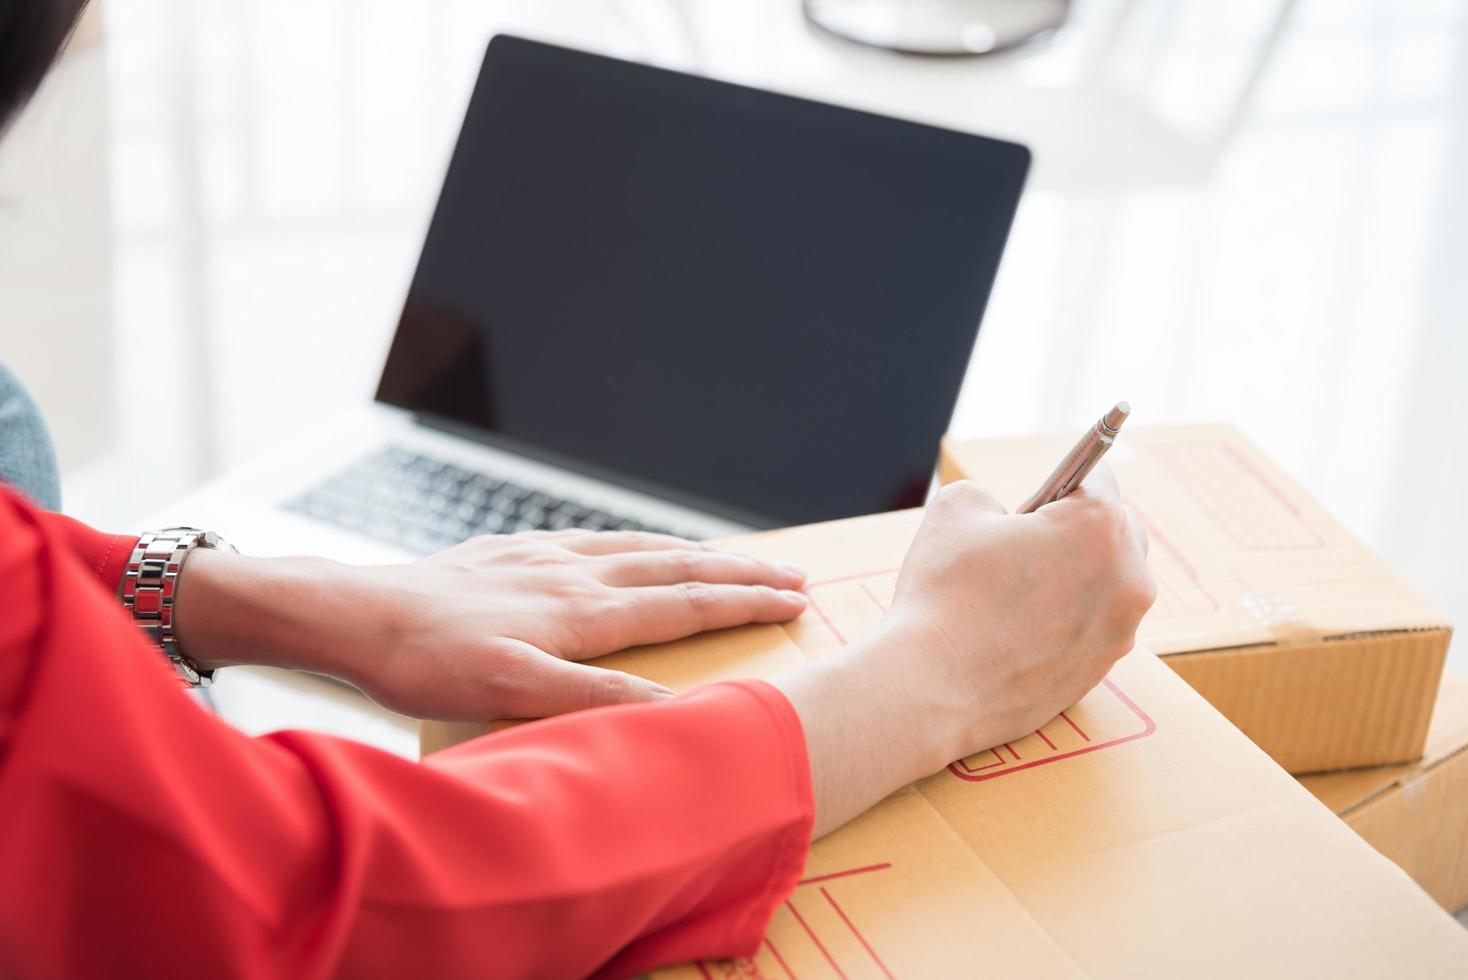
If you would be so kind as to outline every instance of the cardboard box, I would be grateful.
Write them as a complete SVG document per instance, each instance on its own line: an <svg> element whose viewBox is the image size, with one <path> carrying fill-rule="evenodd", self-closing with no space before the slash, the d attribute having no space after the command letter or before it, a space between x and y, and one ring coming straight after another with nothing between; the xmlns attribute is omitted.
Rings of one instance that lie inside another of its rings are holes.
<svg viewBox="0 0 1468 980"><path fill-rule="evenodd" d="M1103 685L1034 734L963 760L891 798L813 847L802 883L774 916L765 942L753 960L691 964L662 974L679 979L736 977L899 977L1460 976L1468 957L1468 935L1398 869L1366 845L1153 656L1138 650L1123 660ZM882 616L919 515L910 512L755 535L735 543L742 551L801 564L811 573L812 609L788 626L753 626L619 654L602 661L680 688L720 677L769 675L809 657L832 655ZM425 745L441 744L471 729L426 725Z"/></svg>
<svg viewBox="0 0 1468 980"><path fill-rule="evenodd" d="M1445 675L1428 735L1424 758L1417 763L1301 777L1301 784L1371 844L1405 871L1447 910L1454 911L1468 906L1468 678Z"/></svg>
<svg viewBox="0 0 1468 980"><path fill-rule="evenodd" d="M1231 426L1125 429L1107 458L1127 500L1141 516L1151 540L1150 563L1159 588L1159 599L1139 630L1139 638L1290 773L1302 773L1403 762L1420 758L1451 632L1443 618ZM943 482L968 477L988 487L1010 508L1030 495L1077 437L945 441L939 466Z"/></svg>

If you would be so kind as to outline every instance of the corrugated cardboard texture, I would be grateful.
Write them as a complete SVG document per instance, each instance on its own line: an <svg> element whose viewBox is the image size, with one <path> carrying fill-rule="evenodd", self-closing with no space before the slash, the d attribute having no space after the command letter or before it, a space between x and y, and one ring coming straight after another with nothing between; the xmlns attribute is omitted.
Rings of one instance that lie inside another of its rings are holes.
<svg viewBox="0 0 1468 980"><path fill-rule="evenodd" d="M1202 425L1163 429L1127 428L1107 458L1128 501L1146 525L1151 543L1150 563L1159 587L1159 598L1138 636L1287 770L1298 773L1408 761L1420 756L1450 635L1448 624L1387 567L1231 426ZM1025 499L1074 441L1072 436L945 442L939 469L944 482L967 477L988 486L1009 507Z"/></svg>
<svg viewBox="0 0 1468 980"><path fill-rule="evenodd" d="M1026 977L1457 976L1468 959L1468 936L1395 866L1376 854L1151 655L1140 650L1125 658L1103 685L1034 734L961 761L893 798L813 847L803 881L772 919L765 943L752 961L699 963L666 972L669 977ZM919 518L912 512L757 535L735 543L740 550L805 566L814 607L789 627L754 627L616 655L601 661L680 688L714 676L763 676L806 658L833 655L880 618L891 599L894 575ZM446 736L428 724L425 745Z"/></svg>
<svg viewBox="0 0 1468 980"><path fill-rule="evenodd" d="M1445 675L1428 735L1425 756L1419 763L1301 777L1301 783L1378 850L1409 873L1443 907L1453 912L1468 905L1468 678Z"/></svg>

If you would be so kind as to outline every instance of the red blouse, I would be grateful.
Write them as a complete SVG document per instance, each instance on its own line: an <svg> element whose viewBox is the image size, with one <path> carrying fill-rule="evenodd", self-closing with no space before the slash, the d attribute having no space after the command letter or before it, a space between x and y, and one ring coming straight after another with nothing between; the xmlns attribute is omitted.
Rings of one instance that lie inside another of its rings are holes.
<svg viewBox="0 0 1468 980"><path fill-rule="evenodd" d="M100 535L71 520L41 512L0 486L0 976L211 975L314 977L331 975L622 976L685 960L753 953L775 906L789 893L803 866L813 817L809 770L798 716L774 687L753 681L713 684L664 703L589 710L480 738L416 763L348 740L295 731L249 739L184 698L164 661L128 623L112 593L133 539Z"/></svg>

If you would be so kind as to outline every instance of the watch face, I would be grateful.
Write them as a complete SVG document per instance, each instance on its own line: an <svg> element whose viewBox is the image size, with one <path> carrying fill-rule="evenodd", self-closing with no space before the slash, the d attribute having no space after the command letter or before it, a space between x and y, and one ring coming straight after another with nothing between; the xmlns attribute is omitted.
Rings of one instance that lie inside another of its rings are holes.
<svg viewBox="0 0 1468 980"><path fill-rule="evenodd" d="M216 533L211 531L201 533L198 543L201 546L230 552L237 553L237 549Z"/></svg>

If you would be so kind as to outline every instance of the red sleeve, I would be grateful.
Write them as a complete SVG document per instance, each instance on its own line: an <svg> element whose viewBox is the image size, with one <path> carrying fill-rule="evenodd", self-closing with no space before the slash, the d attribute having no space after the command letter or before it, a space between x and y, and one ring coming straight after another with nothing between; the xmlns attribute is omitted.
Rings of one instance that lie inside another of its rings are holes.
<svg viewBox="0 0 1468 980"><path fill-rule="evenodd" d="M50 533L52 540L61 544L77 558L83 567L96 576L109 592L115 594L128 557L139 539L137 535L109 534L94 529L74 519L58 513L36 510L35 515Z"/></svg>
<svg viewBox="0 0 1468 980"><path fill-rule="evenodd" d="M50 524L12 494L0 496L0 738L0 976L221 975L315 977L334 975L623 976L693 958L752 954L774 907L791 890L804 862L814 809L800 723L784 696L761 682L717 683L660 704L601 708L480 738L418 764L349 741L291 731L251 740L195 706Z"/></svg>

